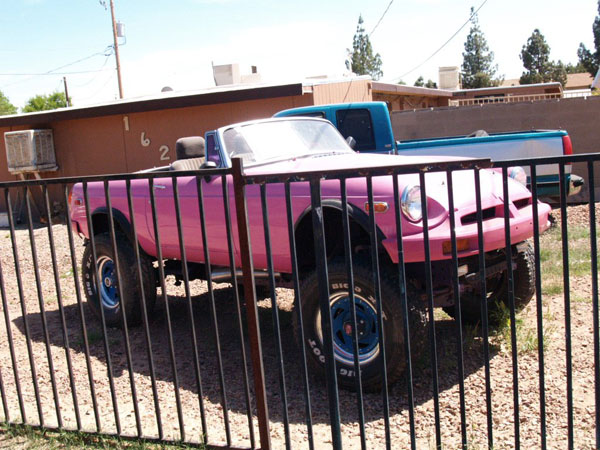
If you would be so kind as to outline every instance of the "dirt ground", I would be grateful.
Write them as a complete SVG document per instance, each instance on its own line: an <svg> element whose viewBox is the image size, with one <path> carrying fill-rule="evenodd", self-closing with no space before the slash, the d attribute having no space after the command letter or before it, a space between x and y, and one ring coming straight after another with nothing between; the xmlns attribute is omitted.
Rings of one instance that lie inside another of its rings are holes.
<svg viewBox="0 0 600 450"><path fill-rule="evenodd" d="M153 378L165 439L201 442L204 434L209 443L225 445L229 431L233 446L250 447L250 429L259 441L255 410L249 426L242 355L242 341L248 357L247 374L252 377L247 338L241 341L236 304L229 284L214 285L221 361L218 357L209 296L204 282L191 282L193 322L197 338L197 364L193 349L188 306L183 289L170 283L168 308L171 320L174 362L171 356L166 306L160 299L149 321L153 372L150 367L144 327L130 328L131 372L129 366L123 331L109 328L106 341L113 375L113 386L108 376L107 355L101 328L88 309L83 307L90 353L86 353L74 280L80 267L72 267L66 226L53 225L57 265L54 272L46 225L34 229L39 275L36 280L28 229L20 228L16 233L22 284L18 284L9 230L0 230L0 255L5 300L0 321L0 370L9 413L0 408L0 420L57 427L59 410L63 428L76 429L75 396L82 429L92 431L117 433L117 416L123 435L158 436L157 411L153 395ZM571 276L570 305L573 388L574 440L577 449L595 448L594 356L591 275ZM543 295L544 361L547 448L567 448L567 416L565 304L562 292L549 291ZM522 448L540 447L540 396L536 301L532 301L520 315L517 341L525 344L518 354L519 433ZM442 445L450 449L460 447L460 400L457 373L457 346L455 321L440 313L435 322L439 378L439 399ZM490 337L490 376L492 392L492 429L494 449L515 447L514 385L511 346L504 332ZM277 292L284 358L285 380L292 448L308 448L308 441L300 355L291 332L293 291L278 288ZM483 345L479 328L466 328L463 336L467 435L472 449L488 448ZM284 446L283 411L270 299L262 299L259 304L265 372L274 449ZM415 423L418 448L435 448L435 426L430 354L419 350L414 355ZM394 449L409 447L409 421L406 385L400 382L390 388L390 430ZM323 381L310 376L310 392L315 448L331 447L327 395ZM383 446L385 435L381 394L364 394L367 444L370 449ZM340 405L344 448L360 448L356 394L340 390ZM584 227L588 224L587 206L569 207L569 226ZM556 244L556 234L545 233L541 238L542 249ZM77 265L83 252L81 239L75 237ZM21 406L18 401L16 378L24 401ZM137 396L137 423L131 387ZM90 387L97 397L97 417ZM56 284L60 285L61 312ZM559 213L553 212L556 223L560 224ZM202 409L207 427L203 431ZM74 377L69 378L69 363ZM223 394L219 365L222 369ZM176 405L179 396L181 412Z"/></svg>

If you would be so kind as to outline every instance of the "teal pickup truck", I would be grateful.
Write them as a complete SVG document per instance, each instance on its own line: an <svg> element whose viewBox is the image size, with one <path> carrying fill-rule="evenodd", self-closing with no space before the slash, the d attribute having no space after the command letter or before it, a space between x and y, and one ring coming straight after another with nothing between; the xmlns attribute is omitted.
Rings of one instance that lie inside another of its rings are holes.
<svg viewBox="0 0 600 450"><path fill-rule="evenodd" d="M289 109L276 113L274 117L295 116L308 116L325 118L334 124L345 138L352 137L353 148L358 152L409 155L459 156L477 158L487 157L494 161L523 159L526 173L529 176L526 160L535 157L546 157L572 154L572 144L567 132L562 130L535 130L519 132L497 133L488 133L482 130L478 130L467 136L458 136L417 140L395 141L387 105L383 102L363 102L312 106ZM555 200L560 196L558 164L537 167L537 179L538 195ZM569 196L579 192L584 183L583 178L570 173L571 165L565 165Z"/></svg>

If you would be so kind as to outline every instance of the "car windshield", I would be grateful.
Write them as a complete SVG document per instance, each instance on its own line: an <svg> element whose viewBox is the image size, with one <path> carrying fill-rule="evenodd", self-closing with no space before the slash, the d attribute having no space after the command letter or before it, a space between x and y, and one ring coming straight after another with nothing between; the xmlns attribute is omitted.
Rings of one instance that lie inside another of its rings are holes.
<svg viewBox="0 0 600 450"><path fill-rule="evenodd" d="M223 134L225 149L230 157L242 157L245 164L257 164L274 160L289 159L320 154L345 153L353 153L343 138L330 123L318 120L293 120L261 122L242 125L227 129Z"/></svg>

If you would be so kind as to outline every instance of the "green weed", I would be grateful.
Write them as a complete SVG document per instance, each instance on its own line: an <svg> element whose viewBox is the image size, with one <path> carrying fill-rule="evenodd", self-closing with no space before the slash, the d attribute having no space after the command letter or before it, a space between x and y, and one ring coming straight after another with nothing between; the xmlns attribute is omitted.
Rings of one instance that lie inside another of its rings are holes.
<svg viewBox="0 0 600 450"><path fill-rule="evenodd" d="M82 449L87 448L121 450L155 450L164 449L168 450L200 448L205 449L204 445L195 446L179 443L170 444L153 442L142 439L123 439L116 437L83 432L59 430L55 431L26 425L13 425L0 423L0 434L4 434L9 439L18 440L16 444L24 448L55 449Z"/></svg>

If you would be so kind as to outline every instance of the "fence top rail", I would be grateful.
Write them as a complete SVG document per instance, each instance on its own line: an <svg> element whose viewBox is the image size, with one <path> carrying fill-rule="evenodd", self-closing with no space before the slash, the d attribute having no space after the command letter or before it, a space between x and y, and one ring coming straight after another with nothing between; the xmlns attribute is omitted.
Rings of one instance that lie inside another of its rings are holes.
<svg viewBox="0 0 600 450"><path fill-rule="evenodd" d="M497 161L493 162L488 158L441 161L419 164L400 164L363 168L287 173L257 174L243 174L243 182L247 185L307 181L318 179L324 180L331 179L342 179L375 176L398 175L425 172L435 172L459 170L480 169L495 167L500 168L505 167L568 163L576 163L600 161L600 152L582 154ZM57 185L111 181L120 181L144 179L171 178L186 176L207 176L216 177L233 174L233 168L226 168L214 169L208 169L177 171L166 171L144 172L81 176L8 181L0 182L0 189L34 186Z"/></svg>
<svg viewBox="0 0 600 450"><path fill-rule="evenodd" d="M493 167L497 167L524 166L536 165L536 166L548 164L572 163L576 163L600 161L600 152L598 153L585 153L573 155L566 155L547 157L538 157L519 159L496 161L493 162Z"/></svg>
<svg viewBox="0 0 600 450"><path fill-rule="evenodd" d="M110 181L120 181L144 179L169 178L187 176L206 176L217 177L231 174L233 169L229 168L216 169L213 168L209 169L172 171L168 170L163 171L127 173L83 176L64 177L52 178L46 178L27 180L6 181L0 182L0 188L11 188L29 186L57 185Z"/></svg>
<svg viewBox="0 0 600 450"><path fill-rule="evenodd" d="M600 161L600 153L588 153L573 155L565 155L550 157L539 157L523 159L496 161L492 161L488 158L457 160L418 164L403 164L375 167L320 171L313 171L292 173L252 174L244 174L244 185L307 181L318 179L324 180L331 179L343 179L373 176L398 175L425 172L435 172L460 170L509 167L514 166L523 166L582 162L595 161Z"/></svg>

